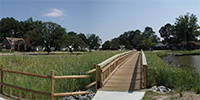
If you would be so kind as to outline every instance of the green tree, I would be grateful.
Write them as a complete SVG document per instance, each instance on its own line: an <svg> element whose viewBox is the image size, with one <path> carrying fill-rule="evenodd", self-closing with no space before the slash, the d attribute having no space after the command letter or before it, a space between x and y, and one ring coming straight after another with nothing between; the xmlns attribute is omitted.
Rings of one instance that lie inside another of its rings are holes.
<svg viewBox="0 0 200 100"><path fill-rule="evenodd" d="M35 24L35 23L32 18L33 17L28 18L27 20L23 21L20 22L22 26L23 24L24 28L21 30L25 33L29 31L32 30L36 27Z"/></svg>
<svg viewBox="0 0 200 100"><path fill-rule="evenodd" d="M142 46L143 44L142 49L146 50L152 48L154 48L156 44L154 42L153 43L151 39L144 39L142 42Z"/></svg>
<svg viewBox="0 0 200 100"><path fill-rule="evenodd" d="M94 34L88 34L87 37L88 41L88 45L91 52L91 49L98 49L102 42L102 41L99 36L97 36Z"/></svg>
<svg viewBox="0 0 200 100"><path fill-rule="evenodd" d="M155 33L151 27L146 27L143 33L142 34L143 38L146 39L154 39L155 35L156 37ZM155 41L156 41L156 40L155 39Z"/></svg>
<svg viewBox="0 0 200 100"><path fill-rule="evenodd" d="M144 48L142 49L146 49L153 48L153 46L156 46L154 44L158 43L159 39L160 40L155 33L151 27L146 27L143 33L142 34L143 40L142 38L143 42L142 40L142 45L145 45L143 46Z"/></svg>
<svg viewBox="0 0 200 100"><path fill-rule="evenodd" d="M119 49L120 45L119 42L119 38L115 38L111 40L110 45L110 49L115 50Z"/></svg>
<svg viewBox="0 0 200 100"><path fill-rule="evenodd" d="M16 37L20 38L23 37L24 33L23 33L22 29L24 29L24 28L19 21L15 20L12 16L11 18L7 17L8 18L2 18L0 22L0 33L1 31L0 36L0 42L2 42L5 37Z"/></svg>
<svg viewBox="0 0 200 100"><path fill-rule="evenodd" d="M85 34L81 33L77 35L78 37L86 43L88 43L87 36L86 38Z"/></svg>
<svg viewBox="0 0 200 100"><path fill-rule="evenodd" d="M197 19L196 15L192 14L191 15L188 13L184 14L186 15L182 15L177 18L176 17L175 26L175 36L177 40L177 43L180 43L182 41L186 41L188 44L186 48L187 49L188 49L189 51L190 47L189 41L195 41L200 34L200 32L197 30L200 28L198 24L197 23L198 20Z"/></svg>
<svg viewBox="0 0 200 100"><path fill-rule="evenodd" d="M139 46L142 41L141 31L139 30L137 30L133 32L133 35L131 39L130 37L130 42L133 47L133 48L130 49L136 48L137 50Z"/></svg>
<svg viewBox="0 0 200 100"><path fill-rule="evenodd" d="M164 38L164 43L170 43L171 44L173 39L174 27L174 26L169 23L165 24L167 25L161 27L159 31L161 37Z"/></svg>
<svg viewBox="0 0 200 100"><path fill-rule="evenodd" d="M36 21L32 23L34 27L29 30L26 29L26 32L24 36L26 38L28 38L32 46L43 46L43 39L41 34L42 32L42 25L43 25L42 21L37 21L39 20Z"/></svg>
<svg viewBox="0 0 200 100"><path fill-rule="evenodd" d="M78 50L86 46L86 44L82 38L84 38L84 36L83 35L85 34L76 35L78 34L74 32L68 32L69 42L70 45L73 46L74 49L77 50ZM86 41L86 40L85 39L85 41Z"/></svg>
<svg viewBox="0 0 200 100"><path fill-rule="evenodd" d="M131 44L128 38L129 38L130 34L130 32L123 32L125 33L119 36L120 45L125 45L126 49L130 49L131 48Z"/></svg>
<svg viewBox="0 0 200 100"><path fill-rule="evenodd" d="M61 46L63 41L63 40L62 36L63 38L66 34L65 29L63 28L59 25L55 23L51 22L44 22L42 25L42 29L40 34L39 32L41 39L42 37L43 43L43 44L47 50L47 51L49 55L50 49L50 47L55 46Z"/></svg>
<svg viewBox="0 0 200 100"><path fill-rule="evenodd" d="M110 44L111 44L109 40L107 40L107 42L106 40L102 46L102 49L105 50L109 50L110 48Z"/></svg>

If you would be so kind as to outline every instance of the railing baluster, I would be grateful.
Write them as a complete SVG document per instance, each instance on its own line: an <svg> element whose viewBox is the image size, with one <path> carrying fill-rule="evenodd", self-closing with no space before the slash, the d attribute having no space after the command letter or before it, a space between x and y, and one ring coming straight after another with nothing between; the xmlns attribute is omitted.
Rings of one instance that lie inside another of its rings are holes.
<svg viewBox="0 0 200 100"><path fill-rule="evenodd" d="M51 100L54 100L54 70L51 70Z"/></svg>
<svg viewBox="0 0 200 100"><path fill-rule="evenodd" d="M0 92L3 93L3 65L1 65L1 84L2 82Z"/></svg>

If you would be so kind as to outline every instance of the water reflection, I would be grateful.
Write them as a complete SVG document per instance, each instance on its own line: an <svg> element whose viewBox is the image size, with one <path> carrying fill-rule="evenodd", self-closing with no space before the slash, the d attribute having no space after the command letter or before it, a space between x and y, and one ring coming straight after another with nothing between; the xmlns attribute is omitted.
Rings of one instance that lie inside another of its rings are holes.
<svg viewBox="0 0 200 100"><path fill-rule="evenodd" d="M200 74L200 55L191 55L189 56L173 56L171 57L173 60L175 62L179 64L181 65L179 66L187 67L196 68Z"/></svg>

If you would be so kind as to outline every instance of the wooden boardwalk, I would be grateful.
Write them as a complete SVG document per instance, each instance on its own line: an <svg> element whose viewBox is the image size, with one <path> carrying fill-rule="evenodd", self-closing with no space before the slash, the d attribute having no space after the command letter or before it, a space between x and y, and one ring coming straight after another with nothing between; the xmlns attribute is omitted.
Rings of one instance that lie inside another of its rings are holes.
<svg viewBox="0 0 200 100"><path fill-rule="evenodd" d="M144 88L143 85L143 79L142 74L141 70L142 72L141 59L141 54L137 52L136 52L131 56L133 57L131 57L120 67L119 68L107 82L100 90L107 91L122 91L133 92L134 90L138 90Z"/></svg>

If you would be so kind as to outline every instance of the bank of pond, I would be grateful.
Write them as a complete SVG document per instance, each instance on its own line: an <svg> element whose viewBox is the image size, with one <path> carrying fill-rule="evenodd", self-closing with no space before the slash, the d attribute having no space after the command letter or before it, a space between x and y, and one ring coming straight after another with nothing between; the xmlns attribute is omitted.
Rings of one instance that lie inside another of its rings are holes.
<svg viewBox="0 0 200 100"><path fill-rule="evenodd" d="M192 55L180 56L176 56L176 54L188 54L188 52L192 52L190 51L185 51L185 53L183 51L179 52L168 51L158 52L147 52L149 51L145 52L147 59L148 66L147 73L147 83L148 87L150 87L154 85L159 85L157 86L163 85L171 88L179 92L180 91L195 91L196 93L200 93L200 55ZM199 52L197 51L196 51L197 53ZM196 52L192 53L193 54Z"/></svg>

